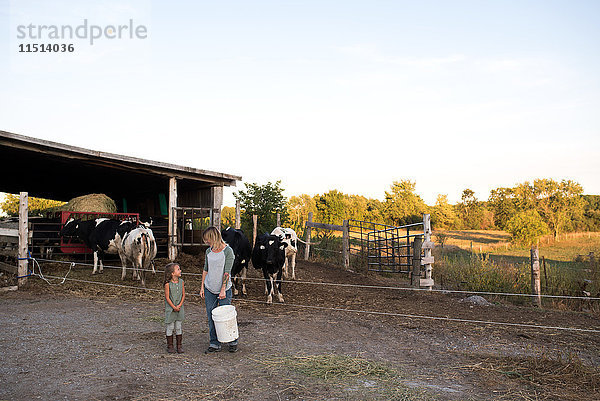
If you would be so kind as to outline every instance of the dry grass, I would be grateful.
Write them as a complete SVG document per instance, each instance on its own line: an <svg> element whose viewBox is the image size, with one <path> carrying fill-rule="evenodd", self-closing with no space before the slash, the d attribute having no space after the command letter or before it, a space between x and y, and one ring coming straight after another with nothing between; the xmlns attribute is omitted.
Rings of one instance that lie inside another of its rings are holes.
<svg viewBox="0 0 600 401"><path fill-rule="evenodd" d="M397 375L397 373L385 365L380 363L373 362L363 358L332 354L323 354L325 355L293 356L288 356L259 361L262 364L273 367L282 366L298 372L304 375L319 378L325 380L336 380L360 377L374 377L386 379Z"/></svg>
<svg viewBox="0 0 600 401"><path fill-rule="evenodd" d="M545 357L533 358L522 358L489 356L484 358L480 362L460 368L478 372L486 377L492 383L501 383L507 379L514 380L530 385L532 389L528 392L520 391L520 395L511 393L511 399L540 399L547 400L570 399L574 396L581 400L595 400L600 399L600 368L583 364L577 357L571 356L559 359Z"/></svg>

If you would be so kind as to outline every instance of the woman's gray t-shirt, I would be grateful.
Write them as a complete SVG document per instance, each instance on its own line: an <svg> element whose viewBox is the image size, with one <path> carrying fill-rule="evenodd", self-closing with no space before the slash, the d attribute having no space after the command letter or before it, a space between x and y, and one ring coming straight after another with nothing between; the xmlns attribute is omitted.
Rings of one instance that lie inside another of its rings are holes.
<svg viewBox="0 0 600 401"><path fill-rule="evenodd" d="M228 273L231 274L231 270L234 262L234 254L232 249L228 244L221 252L213 252L209 247L206 252L204 270L208 272L204 282L204 284L207 290L214 294L219 294L222 286L224 273ZM229 277L225 290L227 290L232 287L231 277Z"/></svg>

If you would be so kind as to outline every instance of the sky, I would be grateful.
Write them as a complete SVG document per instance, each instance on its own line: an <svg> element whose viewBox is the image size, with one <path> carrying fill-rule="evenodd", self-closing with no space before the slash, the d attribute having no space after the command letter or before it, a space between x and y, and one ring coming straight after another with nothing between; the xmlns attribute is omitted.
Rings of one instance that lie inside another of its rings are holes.
<svg viewBox="0 0 600 401"><path fill-rule="evenodd" d="M280 180L287 197L303 194L315 195L334 190L382 200L394 181L411 180L426 203L433 205L440 193L456 204L465 188L472 189L479 200L487 200L490 190L540 178L568 179L580 182L586 194L600 194L600 2L592 0L354 1L209 1L89 0L67 1L0 0L0 130L86 148L242 176L244 181L225 191L224 205L234 205L233 192L244 189L243 182L263 184ZM73 52L19 52L24 46L34 44L73 44ZM52 38L50 25L63 29Z"/></svg>

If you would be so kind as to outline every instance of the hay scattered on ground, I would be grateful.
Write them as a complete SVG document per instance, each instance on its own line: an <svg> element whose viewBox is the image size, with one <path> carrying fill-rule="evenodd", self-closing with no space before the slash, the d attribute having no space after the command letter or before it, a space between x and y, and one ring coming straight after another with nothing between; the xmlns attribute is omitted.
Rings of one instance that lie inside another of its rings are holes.
<svg viewBox="0 0 600 401"><path fill-rule="evenodd" d="M70 200L70 201L56 209L58 211L86 212L117 213L117 207L114 201L105 194L90 194L77 197Z"/></svg>
<svg viewBox="0 0 600 401"><path fill-rule="evenodd" d="M330 380L343 379L353 377L374 377L386 379L397 375L395 371L383 364L367 360L363 358L344 355L326 354L322 355L296 356L288 356L280 357L269 360L258 361L264 364L273 367L283 366L308 376L315 377L325 380Z"/></svg>
<svg viewBox="0 0 600 401"><path fill-rule="evenodd" d="M480 372L490 377L494 376L500 380L507 378L531 384L534 388L533 392L539 395L537 399L552 399L561 398L564 393L575 393L582 392L593 397L600 396L600 371L598 367L585 365L577 356L571 355L567 357L557 359L545 357L534 358L494 357L488 357L476 364L462 367L462 368Z"/></svg>

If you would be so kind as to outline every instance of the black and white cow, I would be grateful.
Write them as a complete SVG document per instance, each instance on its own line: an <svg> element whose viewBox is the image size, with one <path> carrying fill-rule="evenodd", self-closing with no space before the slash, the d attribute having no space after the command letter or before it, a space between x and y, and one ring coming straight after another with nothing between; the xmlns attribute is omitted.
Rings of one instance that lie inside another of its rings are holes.
<svg viewBox="0 0 600 401"><path fill-rule="evenodd" d="M238 295L238 288L239 286L243 295L247 295L245 283L247 269L251 256L251 246L249 241L242 230L229 227L226 229L221 231L222 238L232 249L235 257L231 273L234 295Z"/></svg>
<svg viewBox="0 0 600 401"><path fill-rule="evenodd" d="M295 273L297 246L298 241L296 232L293 229L289 228L276 227L271 233L271 235L277 235L283 243L287 243L285 250L285 257L283 269L283 277L286 278L288 277L288 269L291 268L291 279L294 280L296 279Z"/></svg>
<svg viewBox="0 0 600 401"><path fill-rule="evenodd" d="M153 261L157 253L157 245L151 229L141 225L124 234L122 241L122 246L119 254L123 266L122 275L123 280L126 274L126 266L128 261L132 263L133 267L133 280L140 279L143 286L145 286L145 273L151 266L153 274L155 271Z"/></svg>
<svg viewBox="0 0 600 401"><path fill-rule="evenodd" d="M288 245L280 240L278 236L265 233L257 237L252 254L252 262L254 267L258 269L262 269L264 277L268 304L272 304L272 297L275 292L280 302L284 302L282 291L282 285L281 281L282 275L282 269L285 258L285 247Z"/></svg>
<svg viewBox="0 0 600 401"><path fill-rule="evenodd" d="M125 234L135 228L135 223L128 221L121 221L112 219L102 218L91 220L84 220L71 218L65 224L60 232L60 236L78 237L93 251L94 259L93 275L98 272L98 264L100 265L99 272L103 273L103 260L104 254L120 254L122 251L122 240ZM123 274L125 271L125 264L123 267Z"/></svg>

